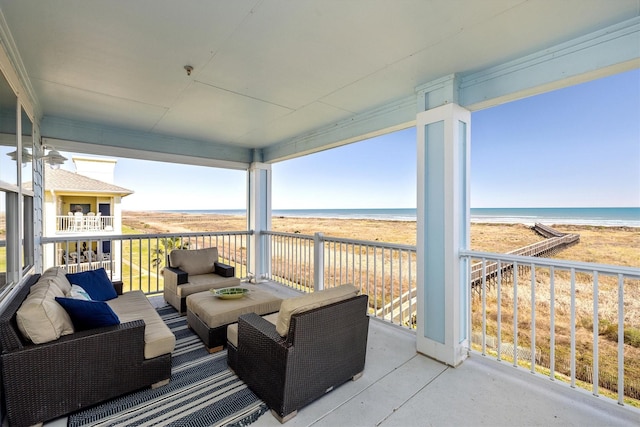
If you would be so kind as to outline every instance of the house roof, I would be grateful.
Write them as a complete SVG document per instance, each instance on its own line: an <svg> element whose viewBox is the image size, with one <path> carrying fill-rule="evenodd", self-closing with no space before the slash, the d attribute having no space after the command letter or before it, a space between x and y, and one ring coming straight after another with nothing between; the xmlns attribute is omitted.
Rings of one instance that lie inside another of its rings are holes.
<svg viewBox="0 0 640 427"><path fill-rule="evenodd" d="M68 192L96 193L107 194L115 194L123 197L134 193L134 191L108 183L81 175L77 173L61 169L55 169L45 168L45 191Z"/></svg>

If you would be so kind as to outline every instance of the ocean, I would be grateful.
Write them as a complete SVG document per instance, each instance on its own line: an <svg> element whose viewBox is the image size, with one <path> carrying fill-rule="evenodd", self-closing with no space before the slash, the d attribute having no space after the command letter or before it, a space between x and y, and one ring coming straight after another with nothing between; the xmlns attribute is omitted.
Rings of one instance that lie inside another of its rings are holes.
<svg viewBox="0 0 640 427"><path fill-rule="evenodd" d="M619 208L608 208L471 208L471 222L488 223L520 223L531 225L535 223L552 224L568 224L583 225L640 227L640 208L631 207ZM337 218L350 219L370 219L404 221L416 221L416 208L402 208L400 209L273 209L271 214L276 217ZM246 215L246 210L172 210L166 212L177 212L191 214L209 214Z"/></svg>

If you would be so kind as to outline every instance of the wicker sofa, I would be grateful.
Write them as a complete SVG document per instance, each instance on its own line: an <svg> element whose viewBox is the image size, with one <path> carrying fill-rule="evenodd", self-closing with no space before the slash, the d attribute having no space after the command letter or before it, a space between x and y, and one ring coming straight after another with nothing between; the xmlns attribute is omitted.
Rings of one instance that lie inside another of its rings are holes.
<svg viewBox="0 0 640 427"><path fill-rule="evenodd" d="M55 276L55 280L62 280L63 268L52 271L48 270L42 275L31 275L15 293L10 296L0 317L0 332L3 411L10 426L27 426L53 419L95 404L142 388L167 384L171 375L171 352L175 345L175 337L151 305L145 295L140 292L128 292L122 295L122 282L113 284L117 297L106 302L119 317L120 324L78 331L58 329L62 336L49 342L35 343L26 337L18 325L25 322L20 317L21 307L26 299L42 290L43 283ZM52 311L59 311L55 301L48 300L42 304L49 317L53 319ZM51 325L42 324L38 332L45 333ZM60 292L56 287L46 291L47 295Z"/></svg>
<svg viewBox="0 0 640 427"><path fill-rule="evenodd" d="M233 268L218 262L218 251L216 247L202 249L188 250L178 249L171 251L168 257L168 266L164 268L162 272L164 280L164 300L171 305L182 315L186 314L186 297L192 294L210 290L236 286L240 285L240 279L234 276ZM229 277L217 273L230 273Z"/></svg>
<svg viewBox="0 0 640 427"><path fill-rule="evenodd" d="M369 318L367 314L368 300L367 295L357 295L356 288L351 285L343 285L336 288L284 300L278 313L262 317L253 313L241 315L237 323L228 327L228 365L270 408L273 415L283 424L296 415L298 410L338 386L351 379L359 379L364 369L366 353Z"/></svg>

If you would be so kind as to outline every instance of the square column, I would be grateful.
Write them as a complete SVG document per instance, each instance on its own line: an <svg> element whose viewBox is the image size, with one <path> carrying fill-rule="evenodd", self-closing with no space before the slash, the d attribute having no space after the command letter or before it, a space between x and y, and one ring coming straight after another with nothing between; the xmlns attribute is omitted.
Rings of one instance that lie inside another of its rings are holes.
<svg viewBox="0 0 640 427"><path fill-rule="evenodd" d="M271 230L271 172L271 165L259 162L253 162L248 170L248 189L247 212L248 229L255 232L250 236L249 253L249 259L248 272L252 274L257 281L270 275L270 248L263 236L261 232Z"/></svg>
<svg viewBox="0 0 640 427"><path fill-rule="evenodd" d="M459 249L469 249L469 216L470 112L454 103L446 103L441 106L417 114L417 193L417 294L418 298L417 321L417 351L451 366L456 366L466 359L469 340L468 322L469 310L469 295L466 268L459 258Z"/></svg>

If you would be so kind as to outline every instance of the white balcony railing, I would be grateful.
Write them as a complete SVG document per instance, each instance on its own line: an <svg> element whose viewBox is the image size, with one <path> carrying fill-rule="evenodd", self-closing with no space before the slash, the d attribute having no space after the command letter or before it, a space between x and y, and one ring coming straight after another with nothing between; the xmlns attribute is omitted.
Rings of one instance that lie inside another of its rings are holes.
<svg viewBox="0 0 640 427"><path fill-rule="evenodd" d="M353 284L360 289L362 293L369 295L370 313L374 316L395 324L411 328L415 325L416 307L416 250L414 246L359 240L329 237L317 232L314 236L269 231L262 232L265 248L270 251L270 272L266 278L296 289L308 292L347 283Z"/></svg>
<svg viewBox="0 0 640 427"><path fill-rule="evenodd" d="M623 404L625 396L640 400L640 383L624 380L629 372L637 369L640 340L640 328L633 318L639 314L624 310L630 297L640 289L640 269L552 259L470 251L464 251L461 256L467 267L469 288L471 305L470 328L472 335L473 347L484 355L511 362L515 366L526 366L533 373L548 375L551 380L561 380L589 389L598 397L602 389L617 397L618 403ZM474 279L472 271L482 270L480 281Z"/></svg>
<svg viewBox="0 0 640 427"><path fill-rule="evenodd" d="M212 232L128 235L109 236L88 234L83 236L65 237L42 237L45 267L56 265L64 266L69 272L85 271L102 267L108 272L112 280L123 280L125 290L141 290L147 294L159 294L164 289L161 271L166 264L166 256L174 248L193 249L217 247L220 259L235 267L236 277L243 278L247 275L249 236L251 232L244 231Z"/></svg>
<svg viewBox="0 0 640 427"><path fill-rule="evenodd" d="M638 313L625 313L625 296L640 288L640 269L550 259L546 258L465 251L460 254L466 272L470 304L469 329L472 333L472 349L501 360L509 360L516 366L526 365L533 373L545 372L552 380L565 380L573 386L589 387L596 396L600 387L623 403L625 398L640 399L640 385L624 379L637 363L635 350L640 342L640 331L631 316ZM344 283L353 283L370 297L370 315L413 329L416 321L416 247L367 241L326 237L319 233L312 236L293 233L263 232L264 247L270 250L270 280L307 292ZM617 362L614 370L606 362L612 358ZM584 328L576 330L581 323L590 329L586 337ZM614 337L612 354L610 342L598 344L604 340L610 341Z"/></svg>
<svg viewBox="0 0 640 427"><path fill-rule="evenodd" d="M638 315L624 310L640 287L640 269L515 255L464 251L460 254L469 294L469 326L473 342L471 350L527 368L539 375L541 371L552 380L566 381L573 387L589 388L595 395L604 394L614 396L622 405L627 398L640 399L640 386L627 379L631 370L636 369L640 331L631 316ZM416 319L416 254L414 246L328 237L318 233L312 236L293 233L263 232L261 239L267 273L264 278L304 292L308 292L345 283L352 283L369 296L371 315L409 329L415 328ZM105 267L114 280L123 280L126 290L141 290L149 294L161 293L163 289L161 270L171 249L180 247L192 249L217 246L222 259L236 268L236 277L249 278L250 231L233 232L156 234L152 235L84 236L43 238L45 257L55 257L54 265L65 265L70 272ZM72 253L82 246L90 248L88 256L71 261L61 255Z"/></svg>
<svg viewBox="0 0 640 427"><path fill-rule="evenodd" d="M79 232L88 233L95 232L114 231L114 216L90 215L75 216L67 215L65 216L56 216L56 233L75 233Z"/></svg>

